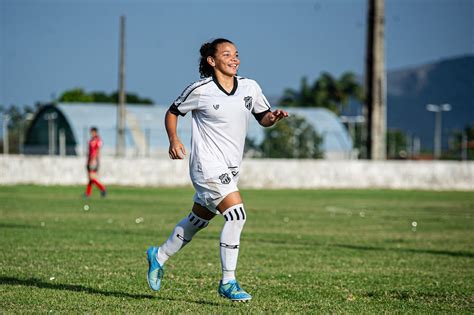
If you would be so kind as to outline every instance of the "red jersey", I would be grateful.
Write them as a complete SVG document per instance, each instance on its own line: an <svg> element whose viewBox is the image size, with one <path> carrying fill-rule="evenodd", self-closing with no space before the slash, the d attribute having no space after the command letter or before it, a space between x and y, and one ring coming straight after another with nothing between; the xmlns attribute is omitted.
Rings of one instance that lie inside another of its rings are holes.
<svg viewBox="0 0 474 315"><path fill-rule="evenodd" d="M89 144L88 161L97 160L99 156L99 152L101 147L102 147L102 141L99 136L95 136L90 139Z"/></svg>

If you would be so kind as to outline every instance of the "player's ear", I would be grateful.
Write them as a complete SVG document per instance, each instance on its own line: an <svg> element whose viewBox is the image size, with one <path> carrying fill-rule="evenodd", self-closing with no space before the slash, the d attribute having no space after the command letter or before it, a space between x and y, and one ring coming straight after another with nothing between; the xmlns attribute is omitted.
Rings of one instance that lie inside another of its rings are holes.
<svg viewBox="0 0 474 315"><path fill-rule="evenodd" d="M207 58L207 62L213 67L215 67L215 61L213 57L212 56L208 56Z"/></svg>

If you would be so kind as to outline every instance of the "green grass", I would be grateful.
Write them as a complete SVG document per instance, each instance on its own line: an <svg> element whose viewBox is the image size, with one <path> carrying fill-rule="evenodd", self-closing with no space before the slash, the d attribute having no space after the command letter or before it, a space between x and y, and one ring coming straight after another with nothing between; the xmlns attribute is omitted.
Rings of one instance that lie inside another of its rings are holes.
<svg viewBox="0 0 474 315"><path fill-rule="evenodd" d="M161 312L236 313L472 313L474 306L474 234L473 230L474 192L379 191L357 190L243 190L248 219L242 235L238 274L241 285L254 296L250 303L231 303L217 296L217 285L220 278L219 237L223 219L217 216L186 248L167 262L162 291L155 293L147 288L145 250L164 241L176 223L189 212L193 191L189 189L168 189L111 187L108 199L101 200L96 194L88 203L91 210L83 211L84 202L79 198L84 187L0 186L0 312L151 313ZM417 222L416 231L412 228L412 222Z"/></svg>

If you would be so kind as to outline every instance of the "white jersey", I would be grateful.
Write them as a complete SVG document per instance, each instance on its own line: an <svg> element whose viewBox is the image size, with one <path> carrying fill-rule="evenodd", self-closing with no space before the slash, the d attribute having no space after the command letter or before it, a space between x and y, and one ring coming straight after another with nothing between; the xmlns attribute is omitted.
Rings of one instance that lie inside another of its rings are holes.
<svg viewBox="0 0 474 315"><path fill-rule="evenodd" d="M229 93L225 91L215 78L209 77L196 82L187 87L170 107L170 113L184 116L187 112L192 111L192 129L190 163L190 170L191 174L196 171L203 173L204 177L211 177L225 169L238 171L242 160L249 119L252 113L257 120L261 120L270 107L259 85L253 80L236 76L234 80L234 89Z"/></svg>

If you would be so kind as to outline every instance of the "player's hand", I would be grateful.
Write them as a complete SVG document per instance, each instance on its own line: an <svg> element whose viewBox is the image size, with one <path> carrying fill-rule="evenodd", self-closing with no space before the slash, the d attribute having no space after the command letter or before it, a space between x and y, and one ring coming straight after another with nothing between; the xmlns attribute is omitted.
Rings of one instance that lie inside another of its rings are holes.
<svg viewBox="0 0 474 315"><path fill-rule="evenodd" d="M287 112L283 110L278 109L274 111L273 111L269 117L270 122L273 124L286 117L288 117L288 112Z"/></svg>
<svg viewBox="0 0 474 315"><path fill-rule="evenodd" d="M186 154L186 151L184 146L179 139L175 139L170 141L169 152L169 157L172 159L183 159Z"/></svg>

